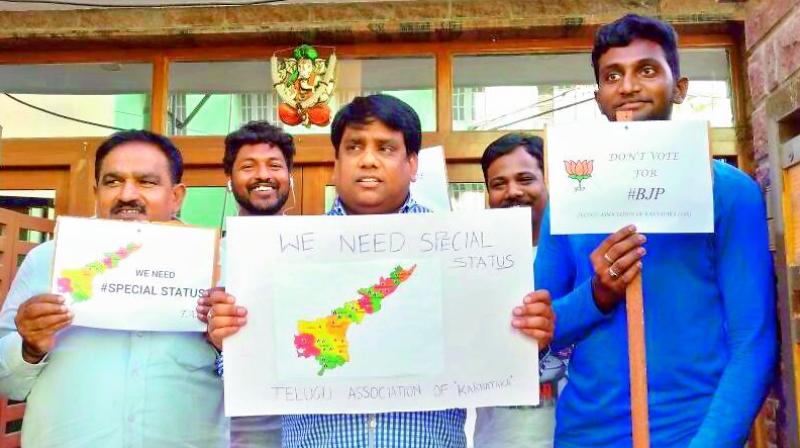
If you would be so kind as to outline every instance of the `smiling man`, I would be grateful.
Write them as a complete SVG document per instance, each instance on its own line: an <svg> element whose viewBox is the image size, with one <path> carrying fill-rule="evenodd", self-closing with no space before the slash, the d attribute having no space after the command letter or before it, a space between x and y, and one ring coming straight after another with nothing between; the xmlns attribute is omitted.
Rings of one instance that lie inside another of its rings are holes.
<svg viewBox="0 0 800 448"><path fill-rule="evenodd" d="M292 186L290 173L295 149L292 137L281 129L265 121L254 121L243 126L238 130L228 135L225 140L225 152L223 163L225 173L228 178L228 186L238 203L240 216L261 216L274 215L282 209L287 201Z"/></svg>
<svg viewBox="0 0 800 448"><path fill-rule="evenodd" d="M418 115L409 105L394 97L380 94L356 98L338 112L332 124L331 135L335 158L333 178L338 195L328 215L350 215L430 212L427 208L417 203L410 194L410 184L417 171L417 156L421 146L421 125ZM463 408L439 411L382 413L378 414L296 415L283 416L283 446L287 448L365 448L369 447L384 448L463 448L467 446L464 428L466 412ZM515 310L514 326L520 331L536 339L541 348L548 344L553 331L554 322L549 295L545 293L531 293L523 299L524 303ZM220 292L212 294L213 309L209 324L209 338L219 347L222 339L236 333L247 321L247 309L236 305L233 297Z"/></svg>
<svg viewBox="0 0 800 448"><path fill-rule="evenodd" d="M530 207L534 258L539 237L542 216L548 200L543 171L544 166L543 141L539 136L510 133L499 138L490 144L482 155L481 164L488 193L488 203L491 208ZM569 348L559 353L549 353L540 360L540 406L525 406L485 408L478 408L475 430L475 448L504 448L513 447L552 448L555 423L555 407L554 399L560 383L565 377Z"/></svg>
<svg viewBox="0 0 800 448"><path fill-rule="evenodd" d="M774 276L768 242L765 207L760 190L753 180L732 166L713 161L714 233L640 235L632 225L610 235L551 235L546 211L535 269L538 286L550 290L559 320L553 343L554 348L574 346L569 366L569 381L557 403L556 446L567 448L632 446L625 294L626 287L640 271L643 285L647 355L651 446L675 448L741 448L745 443L751 425L766 394L773 375L777 352ZM675 30L664 22L636 15L628 15L598 30L591 58L598 84L596 99L599 107L609 120L616 120L617 111L632 113L634 120L668 120L673 106L685 99L689 81L680 74Z"/></svg>
<svg viewBox="0 0 800 448"><path fill-rule="evenodd" d="M228 427L222 411L222 381L213 373L214 353L202 334L114 331L71 326L72 316L61 296L49 294L54 246L52 240L37 247L29 253L19 270L0 313L0 393L14 399L28 399L22 431L22 444L27 447L115 447L188 446L223 447L228 445ZM145 131L125 131L113 135L97 148L95 169L97 214L99 218L150 221L169 221L175 219L186 191L181 181L183 170L181 154L168 138Z"/></svg>
<svg viewBox="0 0 800 448"><path fill-rule="evenodd" d="M226 136L223 168L228 180L228 187L237 202L240 216L269 216L277 214L284 208L292 188L291 171L295 150L293 137L280 128L265 121L252 121ZM257 416L255 417L239 417L231 419L231 448L276 448L281 446L281 416ZM210 298L204 297L198 301L198 316L203 320L210 309ZM223 243L221 253L224 264L225 251ZM222 279L220 286L225 283Z"/></svg>

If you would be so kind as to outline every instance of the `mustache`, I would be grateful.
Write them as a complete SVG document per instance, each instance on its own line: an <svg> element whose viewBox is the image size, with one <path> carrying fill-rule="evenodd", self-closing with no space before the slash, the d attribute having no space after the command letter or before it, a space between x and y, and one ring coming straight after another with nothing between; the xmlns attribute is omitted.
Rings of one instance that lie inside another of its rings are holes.
<svg viewBox="0 0 800 448"><path fill-rule="evenodd" d="M146 208L144 204L138 201L119 201L112 207L111 212L113 214L117 213L125 209L133 209L142 214L146 213Z"/></svg>

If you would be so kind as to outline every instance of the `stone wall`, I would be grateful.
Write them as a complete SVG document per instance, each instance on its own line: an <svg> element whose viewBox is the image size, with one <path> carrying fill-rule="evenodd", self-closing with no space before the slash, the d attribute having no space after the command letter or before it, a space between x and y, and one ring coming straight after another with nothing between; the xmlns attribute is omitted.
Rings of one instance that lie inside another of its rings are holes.
<svg viewBox="0 0 800 448"><path fill-rule="evenodd" d="M403 1L297 4L221 7L107 9L56 11L5 11L0 14L0 50L89 48L94 45L186 45L246 42L324 41L328 43L379 42L394 40L451 40L472 37L493 37L497 32L503 37L566 37L593 33L593 26L612 21L628 11L661 17L679 26L710 25L713 32L726 32L725 24L744 20L745 10L741 3L721 3L714 0L459 0L419 0Z"/></svg>

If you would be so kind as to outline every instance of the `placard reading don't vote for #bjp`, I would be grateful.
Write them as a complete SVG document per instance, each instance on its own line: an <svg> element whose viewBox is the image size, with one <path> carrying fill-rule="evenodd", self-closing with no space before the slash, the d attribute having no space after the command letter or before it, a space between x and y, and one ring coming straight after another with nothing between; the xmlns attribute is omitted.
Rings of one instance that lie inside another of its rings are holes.
<svg viewBox="0 0 800 448"><path fill-rule="evenodd" d="M713 208L712 181L707 123L696 121L644 121L640 122L599 122L551 126L547 128L547 169L551 225L552 234L608 234L634 223L640 233L713 233Z"/></svg>

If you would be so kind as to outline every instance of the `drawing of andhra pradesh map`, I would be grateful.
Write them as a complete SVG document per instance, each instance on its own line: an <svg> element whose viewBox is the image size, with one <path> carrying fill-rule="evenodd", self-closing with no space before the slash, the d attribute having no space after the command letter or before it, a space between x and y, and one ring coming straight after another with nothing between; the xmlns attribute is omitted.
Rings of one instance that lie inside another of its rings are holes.
<svg viewBox="0 0 800 448"><path fill-rule="evenodd" d="M305 273L294 272L276 285L275 298L278 361L277 366L279 379L291 379L328 377L352 378L433 375L442 371L442 349L441 282L437 263L408 261L396 264L381 271L376 270L382 263L338 263L334 265L295 265L295 269ZM303 284L295 284L294 293L285 288L290 277Z"/></svg>
<svg viewBox="0 0 800 448"><path fill-rule="evenodd" d="M141 244L131 243L113 252L106 253L98 260L88 263L82 267L71 269L62 269L59 274L57 281L58 289L59 293L66 294L70 294L74 302L83 302L91 299L94 293L94 279L109 270L117 268L120 263L142 247Z"/></svg>

